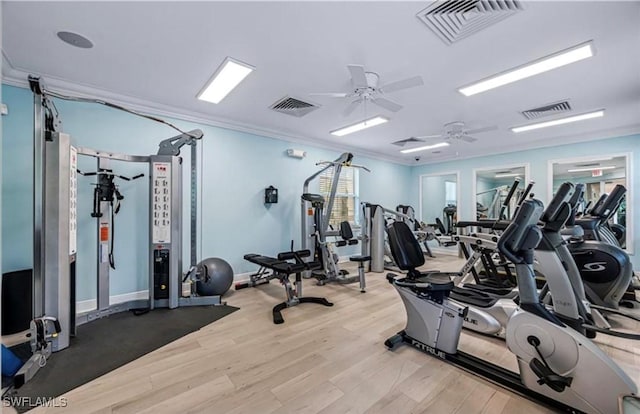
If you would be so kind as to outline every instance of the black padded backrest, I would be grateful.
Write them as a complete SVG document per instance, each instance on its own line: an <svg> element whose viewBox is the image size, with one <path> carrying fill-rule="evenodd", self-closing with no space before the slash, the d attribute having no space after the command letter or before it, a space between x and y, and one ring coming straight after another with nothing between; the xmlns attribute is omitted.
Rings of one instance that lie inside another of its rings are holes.
<svg viewBox="0 0 640 414"><path fill-rule="evenodd" d="M340 237L344 240L349 240L353 238L353 234L352 229L349 222L348 221L344 221L340 223L340 230L339 228Z"/></svg>
<svg viewBox="0 0 640 414"><path fill-rule="evenodd" d="M426 262L420 245L413 233L406 223L400 221L396 221L387 226L387 231L391 253L397 266L402 270L411 270L421 266Z"/></svg>
<svg viewBox="0 0 640 414"><path fill-rule="evenodd" d="M559 188L545 210L540 220L544 222L554 222L559 219L558 215L562 210L563 205L566 205L571 191L574 185L569 182L564 182ZM564 218L565 222L568 217L567 217Z"/></svg>
<svg viewBox="0 0 640 414"><path fill-rule="evenodd" d="M499 251L505 255L508 259L514 263L524 263L525 259L523 253L528 250L532 250L538 244L542 237L540 231L537 225L544 208L543 204L537 199L525 200L511 223L504 232L500 238L497 245Z"/></svg>

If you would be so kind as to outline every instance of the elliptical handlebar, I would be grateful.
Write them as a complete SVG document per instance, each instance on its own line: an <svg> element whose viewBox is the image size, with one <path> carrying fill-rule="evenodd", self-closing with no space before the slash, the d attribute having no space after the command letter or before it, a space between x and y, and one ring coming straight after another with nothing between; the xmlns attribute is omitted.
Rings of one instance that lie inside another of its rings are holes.
<svg viewBox="0 0 640 414"><path fill-rule="evenodd" d="M531 180L528 184L521 196L518 200L517 205L518 206L519 206L525 201L527 197L530 193L532 189L535 184L535 181Z"/></svg>
<svg viewBox="0 0 640 414"><path fill-rule="evenodd" d="M560 210L564 204L567 204L567 199L571 191L574 187L572 183L568 182L564 182L559 188L556 192L553 198L549 203L547 207L544 211L540 220L546 223L553 222L556 218Z"/></svg>
<svg viewBox="0 0 640 414"><path fill-rule="evenodd" d="M501 214L501 215L509 204L512 198L515 193L520 182L521 181L519 177L516 177L502 205Z"/></svg>

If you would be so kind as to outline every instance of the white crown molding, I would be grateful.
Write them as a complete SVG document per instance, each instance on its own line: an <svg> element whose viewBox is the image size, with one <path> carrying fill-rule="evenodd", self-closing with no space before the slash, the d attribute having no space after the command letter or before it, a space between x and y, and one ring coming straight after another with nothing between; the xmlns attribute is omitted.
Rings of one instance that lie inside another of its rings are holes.
<svg viewBox="0 0 640 414"><path fill-rule="evenodd" d="M213 116L195 111L191 111L162 104L131 96L111 92L91 85L74 83L49 75L40 73L36 74L13 66L3 50L2 83L7 85L24 88L29 88L27 77L31 74L43 77L46 89L62 94L105 100L145 114L173 118L179 120L197 123L204 125L227 129L275 139L285 142L303 144L335 151L347 151L359 156L408 166L412 165L406 160L397 158L349 146L325 143L312 138L284 133L282 132L256 126L217 118Z"/></svg>

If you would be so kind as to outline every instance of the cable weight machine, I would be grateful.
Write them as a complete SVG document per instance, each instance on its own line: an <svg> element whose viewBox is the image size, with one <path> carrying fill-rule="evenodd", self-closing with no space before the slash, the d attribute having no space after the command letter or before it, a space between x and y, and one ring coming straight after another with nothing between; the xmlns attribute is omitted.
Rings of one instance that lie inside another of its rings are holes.
<svg viewBox="0 0 640 414"><path fill-rule="evenodd" d="M321 285L327 282L350 283L360 280L362 289L364 292L364 275L349 278L346 271L339 268L337 254L332 251L331 244L327 241L327 237L341 236L342 240L337 243L341 245L352 245L358 242L353 236L348 222L342 222L340 231L333 230L330 225L330 221L341 173L343 167L349 167L358 168L370 172L368 168L364 166L352 164L353 154L349 153L343 153L335 161L322 161L315 164L324 167L305 180L301 200L301 238L302 250L310 250L312 254L310 260L317 260L322 263L322 267L314 272L307 271L302 274L305 278L316 277ZM330 168L334 168L329 196L325 199L322 195L309 193L309 186L312 181ZM354 262L361 258L353 257Z"/></svg>
<svg viewBox="0 0 640 414"><path fill-rule="evenodd" d="M29 76L29 83L34 96L34 228L33 315L30 332L33 356L16 375L15 386L22 385L35 375L51 354L67 348L79 325L119 312L137 309L143 312L160 307L174 308L184 306L221 304L221 294L199 295L195 293L221 281L220 274L225 273L224 278L233 277L232 270L211 269L201 263L196 266L195 225L197 215L196 192L196 143L204 136L201 130L195 130L161 141L157 155L141 156L115 153L74 146L70 136L62 132L62 125L53 98L102 104L173 126L159 119L144 115L98 100L65 96L46 90L40 78ZM124 197L116 184L116 179L131 180L141 178L145 174L138 174L131 178L114 173L109 164L112 160L143 164L147 168L150 181L149 190L149 298L113 304L109 303L109 268L116 268L112 249L113 237L113 220ZM98 177L93 194L93 207L91 216L97 220L98 248L96 308L80 314L76 310L77 208L78 174L78 156L94 157L97 163L95 172L81 174ZM182 159L178 156L183 145L191 145L191 241L191 267L182 278Z"/></svg>

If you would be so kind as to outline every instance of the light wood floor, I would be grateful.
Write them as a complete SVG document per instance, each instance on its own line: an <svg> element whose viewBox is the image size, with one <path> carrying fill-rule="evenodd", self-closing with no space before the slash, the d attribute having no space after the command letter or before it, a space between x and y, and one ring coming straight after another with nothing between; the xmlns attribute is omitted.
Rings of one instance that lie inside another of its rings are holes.
<svg viewBox="0 0 640 414"><path fill-rule="evenodd" d="M313 286L313 280L305 280L304 293L310 296L324 296L336 304L331 308L309 303L283 311L286 323L274 326L271 319L271 307L283 300L284 290L276 283L229 293L226 301L240 310L208 326L66 394L68 405L64 413L255 413L259 414L278 413L435 413L523 413L532 414L553 412L547 409L407 346L389 352L383 345L384 340L404 327L405 313L398 295L382 274L370 273L367 280L369 290L362 295L356 285ZM515 369L515 359L500 340L464 333L461 348ZM605 350L640 384L639 353L632 342L606 338ZM458 270L461 262L455 257L442 255L428 261L428 269ZM61 412L61 408L50 408L50 412Z"/></svg>

